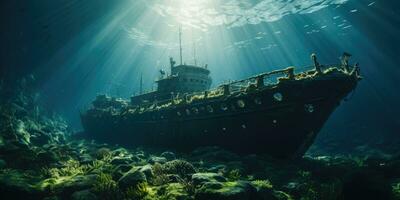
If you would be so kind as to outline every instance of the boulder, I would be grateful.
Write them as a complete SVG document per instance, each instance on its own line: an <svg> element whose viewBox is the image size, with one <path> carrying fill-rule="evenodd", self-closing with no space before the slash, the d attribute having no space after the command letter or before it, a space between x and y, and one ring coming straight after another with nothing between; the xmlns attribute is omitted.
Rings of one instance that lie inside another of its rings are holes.
<svg viewBox="0 0 400 200"><path fill-rule="evenodd" d="M201 185L207 182L225 182L227 181L226 178L216 173L196 173L192 175L192 180L195 185Z"/></svg>
<svg viewBox="0 0 400 200"><path fill-rule="evenodd" d="M167 162L168 161L165 157L161 157L153 156L148 160L148 163L153 164L158 163L163 164Z"/></svg>
<svg viewBox="0 0 400 200"><path fill-rule="evenodd" d="M140 171L144 173L145 174L147 179L151 179L154 175L152 168L152 165L148 164L143 166L140 168Z"/></svg>
<svg viewBox="0 0 400 200"><path fill-rule="evenodd" d="M77 191L72 194L71 197L72 200L96 200L98 199L96 195L91 192L89 191L91 190L80 190L82 191Z"/></svg>
<svg viewBox="0 0 400 200"><path fill-rule="evenodd" d="M165 151L167 152L163 152L161 155L161 157L163 157L167 159L168 161L176 159L176 157L174 153L169 151Z"/></svg>
<svg viewBox="0 0 400 200"><path fill-rule="evenodd" d="M204 184L196 191L195 196L195 200L251 200L257 198L257 193L256 188L252 186L249 182L245 181L239 181L235 182L226 182L222 183L218 182L211 182Z"/></svg>
<svg viewBox="0 0 400 200"><path fill-rule="evenodd" d="M115 157L111 160L111 164L115 165L128 164L132 162L131 158L127 157L123 157L117 156L119 157Z"/></svg>
<svg viewBox="0 0 400 200"><path fill-rule="evenodd" d="M97 177L97 176L93 174L88 174L90 175L79 175L71 177L65 177L62 179L58 180L57 179L55 184L53 184L55 190L58 191L62 191L62 193L70 193L76 191L83 190L91 188L96 181ZM49 185L51 189L52 186Z"/></svg>
<svg viewBox="0 0 400 200"><path fill-rule="evenodd" d="M133 168L127 172L119 179L118 183L121 188L127 188L130 186L134 186L142 182L147 182L146 175L137 168Z"/></svg>

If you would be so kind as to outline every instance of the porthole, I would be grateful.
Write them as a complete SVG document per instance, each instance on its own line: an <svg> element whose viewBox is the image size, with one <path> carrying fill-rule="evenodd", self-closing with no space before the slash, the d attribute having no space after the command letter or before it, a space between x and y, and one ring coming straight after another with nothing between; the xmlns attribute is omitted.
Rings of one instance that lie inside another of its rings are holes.
<svg viewBox="0 0 400 200"><path fill-rule="evenodd" d="M190 115L190 110L188 109L186 109L186 114L189 115Z"/></svg>
<svg viewBox="0 0 400 200"><path fill-rule="evenodd" d="M228 110L228 106L224 103L222 104L221 105L221 110L225 111Z"/></svg>
<svg viewBox="0 0 400 200"><path fill-rule="evenodd" d="M254 99L254 103L258 105L261 105L262 103L261 98L257 97Z"/></svg>
<svg viewBox="0 0 400 200"><path fill-rule="evenodd" d="M192 110L194 114L198 114L199 112L199 110L195 107L193 107Z"/></svg>
<svg viewBox="0 0 400 200"><path fill-rule="evenodd" d="M247 125L243 124L240 126L244 129L247 127L245 126Z"/></svg>
<svg viewBox="0 0 400 200"><path fill-rule="evenodd" d="M211 105L207 105L207 111L211 113L213 112L213 107Z"/></svg>
<svg viewBox="0 0 400 200"><path fill-rule="evenodd" d="M311 104L305 104L304 107L305 111L309 113L313 113L314 111L314 106Z"/></svg>
<svg viewBox="0 0 400 200"><path fill-rule="evenodd" d="M272 121L275 125L277 122L277 120L275 119Z"/></svg>
<svg viewBox="0 0 400 200"><path fill-rule="evenodd" d="M280 101L279 102L283 100L283 95L281 93L277 92L278 93L274 93L273 97L276 101Z"/></svg>
<svg viewBox="0 0 400 200"><path fill-rule="evenodd" d="M237 101L237 103L238 107L243 108L245 107L245 103L243 99L242 101L241 99Z"/></svg>
<svg viewBox="0 0 400 200"><path fill-rule="evenodd" d="M181 112L179 111L178 110L176 114L178 115L176 116L181 116Z"/></svg>

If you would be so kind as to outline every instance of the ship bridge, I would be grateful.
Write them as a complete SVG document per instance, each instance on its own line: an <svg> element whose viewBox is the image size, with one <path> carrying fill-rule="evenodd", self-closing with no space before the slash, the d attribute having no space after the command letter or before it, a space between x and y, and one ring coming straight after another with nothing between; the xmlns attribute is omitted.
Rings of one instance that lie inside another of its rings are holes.
<svg viewBox="0 0 400 200"><path fill-rule="evenodd" d="M198 92L204 91L210 89L211 84L212 80L210 76L210 71L208 70L206 65L202 67L193 65L188 65L184 64L175 66L175 62L171 57L170 61L171 67L171 73L169 76L160 78L157 82L158 87L157 91L163 93L172 93L176 94L181 93L179 94Z"/></svg>

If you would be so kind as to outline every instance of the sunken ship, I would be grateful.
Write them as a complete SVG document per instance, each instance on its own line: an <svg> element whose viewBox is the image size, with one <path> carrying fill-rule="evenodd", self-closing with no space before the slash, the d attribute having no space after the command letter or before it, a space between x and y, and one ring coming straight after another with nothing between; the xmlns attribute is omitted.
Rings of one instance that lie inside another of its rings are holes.
<svg viewBox="0 0 400 200"><path fill-rule="evenodd" d="M280 158L290 158L302 156L312 143L317 134L333 111L350 92L354 90L360 77L359 66L355 65L349 65L350 54L344 53L341 58L341 63L334 65L321 65L314 54L310 55L314 65L307 70L296 72L294 67L262 73L242 80L227 82L210 90L211 82L210 72L207 66L199 66L182 64L178 64L170 57L170 72L167 76L163 71L161 76L156 82L158 86L156 90L131 97L127 100L100 95L92 102L91 108L81 114L81 120L86 134L90 137L101 141L129 145L134 145L170 148L180 151L188 151L201 146L219 146L232 151L242 153L263 153Z"/></svg>

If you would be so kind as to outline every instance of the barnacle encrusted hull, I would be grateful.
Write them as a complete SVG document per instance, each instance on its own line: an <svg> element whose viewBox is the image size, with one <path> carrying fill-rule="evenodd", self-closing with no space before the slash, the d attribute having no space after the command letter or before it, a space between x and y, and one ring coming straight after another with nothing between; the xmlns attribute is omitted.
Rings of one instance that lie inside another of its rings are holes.
<svg viewBox="0 0 400 200"><path fill-rule="evenodd" d="M119 103L118 109L108 107L108 109L93 108L81 116L84 129L88 135L101 141L132 145L146 145L171 148L186 151L202 146L216 145L236 152L251 153L266 153L276 157L287 158L303 155L310 145L325 122L344 97L355 88L359 77L358 70L353 69L351 73L339 67L334 67L323 71L313 70L299 74L293 74L293 68L280 71L285 73L289 72L287 77L280 78L278 83L270 85L264 84L264 77L273 74L269 73L253 77L256 81L255 85L250 84L244 89L233 92L234 84L223 85L221 88L222 94L216 96L212 91L199 95L192 95L191 99L186 96L182 99L176 98L164 104L153 104L147 107L142 105L132 106L125 102Z"/></svg>

